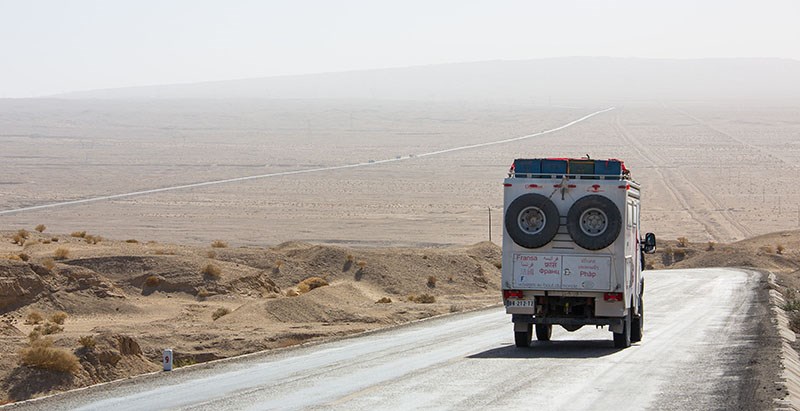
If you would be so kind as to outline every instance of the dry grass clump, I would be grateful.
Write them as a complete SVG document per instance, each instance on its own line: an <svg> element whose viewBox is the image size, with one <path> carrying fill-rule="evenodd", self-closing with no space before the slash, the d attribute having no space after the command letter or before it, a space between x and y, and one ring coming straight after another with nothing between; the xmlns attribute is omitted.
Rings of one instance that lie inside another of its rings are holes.
<svg viewBox="0 0 800 411"><path fill-rule="evenodd" d="M289 297L296 297L300 295L296 290L292 289L288 289L286 292L286 296Z"/></svg>
<svg viewBox="0 0 800 411"><path fill-rule="evenodd" d="M686 238L688 237L678 237L677 240L677 246L680 247L687 247L689 244L689 240Z"/></svg>
<svg viewBox="0 0 800 411"><path fill-rule="evenodd" d="M63 325L65 321L68 317L67 313L63 311L57 311L50 316L50 320L54 323L59 325Z"/></svg>
<svg viewBox="0 0 800 411"><path fill-rule="evenodd" d="M80 367L78 359L73 353L63 349L53 347L53 341L49 338L38 338L30 342L30 347L25 348L20 351L21 363L26 366L60 372L76 372Z"/></svg>
<svg viewBox="0 0 800 411"><path fill-rule="evenodd" d="M85 238L87 233L86 231L75 231L70 234L71 237L78 238Z"/></svg>
<svg viewBox="0 0 800 411"><path fill-rule="evenodd" d="M104 239L100 236L88 235L87 234L84 238L87 244L96 244L102 241Z"/></svg>
<svg viewBox="0 0 800 411"><path fill-rule="evenodd" d="M417 303L427 304L434 303L435 301L435 296L425 293L418 296L410 295L408 298L409 301Z"/></svg>
<svg viewBox="0 0 800 411"><path fill-rule="evenodd" d="M429 276L427 280L427 286L431 288L432 288L436 287L437 279L435 276Z"/></svg>
<svg viewBox="0 0 800 411"><path fill-rule="evenodd" d="M770 246L762 246L761 248L760 246L760 251L767 254L772 254L775 252L773 248Z"/></svg>
<svg viewBox="0 0 800 411"><path fill-rule="evenodd" d="M138 244L139 242L138 240L134 239L128 239L124 241L127 243L134 244Z"/></svg>
<svg viewBox="0 0 800 411"><path fill-rule="evenodd" d="M21 260L26 262L30 260L30 256L28 254L24 253L21 253L17 255L19 258Z"/></svg>
<svg viewBox="0 0 800 411"><path fill-rule="evenodd" d="M231 311L230 309L226 308L222 307L224 308L219 308L212 313L212 319L215 321L220 318L230 313Z"/></svg>
<svg viewBox="0 0 800 411"><path fill-rule="evenodd" d="M776 253L782 255L785 250L785 247L782 245L780 244L776 246Z"/></svg>
<svg viewBox="0 0 800 411"><path fill-rule="evenodd" d="M392 303L392 299L388 297L383 297L378 300L375 302L381 304L385 304Z"/></svg>
<svg viewBox="0 0 800 411"><path fill-rule="evenodd" d="M299 283L297 287L297 291L301 294L306 293L314 289L325 286L330 285L325 279L318 277L310 277L305 279Z"/></svg>
<svg viewBox="0 0 800 411"><path fill-rule="evenodd" d="M151 275L146 278L144 284L148 287L155 287L159 285L161 281L161 279L157 276Z"/></svg>
<svg viewBox="0 0 800 411"><path fill-rule="evenodd" d="M205 298L211 295L211 294L206 288L202 287L200 287L197 292L197 297L200 298Z"/></svg>
<svg viewBox="0 0 800 411"><path fill-rule="evenodd" d="M206 253L206 257L210 259L215 259L217 255L215 251L211 250L210 250Z"/></svg>
<svg viewBox="0 0 800 411"><path fill-rule="evenodd" d="M32 333L36 333L39 335L48 335L55 334L59 333L63 331L63 327L57 324L52 323L46 320L43 324L35 326Z"/></svg>
<svg viewBox="0 0 800 411"><path fill-rule="evenodd" d="M12 237L12 243L14 244L23 245L25 242L25 238L22 237L18 234L14 234Z"/></svg>
<svg viewBox="0 0 800 411"><path fill-rule="evenodd" d="M347 254L346 257L346 261L349 263L353 263L354 261L354 255L350 254Z"/></svg>
<svg viewBox="0 0 800 411"><path fill-rule="evenodd" d="M29 313L28 314L26 318L26 324L38 324L44 320L44 316L38 311L33 311Z"/></svg>
<svg viewBox="0 0 800 411"><path fill-rule="evenodd" d="M65 259L69 256L69 252L70 253L68 249L63 247L58 247L54 252L54 256L55 258L61 260L61 259Z"/></svg>
<svg viewBox="0 0 800 411"><path fill-rule="evenodd" d="M781 308L786 312L789 318L789 326L795 333L800 332L800 300L796 299L794 290L788 288L785 293L786 295L786 300Z"/></svg>
<svg viewBox="0 0 800 411"><path fill-rule="evenodd" d="M53 242L59 242L59 238L57 237L52 237L51 240Z"/></svg>
<svg viewBox="0 0 800 411"><path fill-rule="evenodd" d="M93 336L89 335L87 336L81 336L78 341L80 345L84 348L92 350L96 345L96 342Z"/></svg>
<svg viewBox="0 0 800 411"><path fill-rule="evenodd" d="M30 234L29 233L27 230L23 229L19 229L16 234L21 238L24 239L28 239Z"/></svg>
<svg viewBox="0 0 800 411"><path fill-rule="evenodd" d="M46 226L43 224L38 224L35 228L36 231L40 233L44 232L46 230Z"/></svg>
<svg viewBox="0 0 800 411"><path fill-rule="evenodd" d="M209 263L203 268L201 272L205 275L214 279L218 279L221 278L221 270L217 265Z"/></svg>
<svg viewBox="0 0 800 411"><path fill-rule="evenodd" d="M55 263L55 262L52 258L48 258L44 260L43 259L42 265L50 271L51 271L56 268Z"/></svg>
<svg viewBox="0 0 800 411"><path fill-rule="evenodd" d="M228 246L229 245L225 242L221 240L216 240L211 243L211 247L216 248L227 248Z"/></svg>
<svg viewBox="0 0 800 411"><path fill-rule="evenodd" d="M3 257L9 260L15 261L19 261L23 260L18 256L20 255L12 255L14 254Z"/></svg>
<svg viewBox="0 0 800 411"><path fill-rule="evenodd" d="M363 270L366 266L367 265L366 261L362 260L360 260L355 264L360 268L358 269Z"/></svg>

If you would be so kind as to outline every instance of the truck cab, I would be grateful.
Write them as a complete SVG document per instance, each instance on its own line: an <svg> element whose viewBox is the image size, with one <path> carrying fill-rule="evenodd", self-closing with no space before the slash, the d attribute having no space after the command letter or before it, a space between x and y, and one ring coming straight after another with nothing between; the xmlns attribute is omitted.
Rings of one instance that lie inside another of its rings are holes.
<svg viewBox="0 0 800 411"><path fill-rule="evenodd" d="M641 186L635 182L622 161L614 159L603 160L556 158L516 159L504 183L504 204L502 286L504 305L514 324L515 343L519 347L529 347L535 329L536 339L545 341L551 339L552 325L559 325L569 331L575 331L585 325L607 326L612 333L615 347L625 348L642 339L644 323L644 278L642 274L645 253L655 252L655 237L651 232L641 237L640 226Z"/></svg>

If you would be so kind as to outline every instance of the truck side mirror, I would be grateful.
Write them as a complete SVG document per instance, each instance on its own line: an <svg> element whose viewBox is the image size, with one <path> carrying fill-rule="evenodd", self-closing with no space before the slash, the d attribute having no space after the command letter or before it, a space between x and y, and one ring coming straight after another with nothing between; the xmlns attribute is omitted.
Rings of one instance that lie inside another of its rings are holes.
<svg viewBox="0 0 800 411"><path fill-rule="evenodd" d="M642 246L644 253L650 254L655 253L656 249L656 238L655 234L651 233L646 233L645 237L644 242Z"/></svg>

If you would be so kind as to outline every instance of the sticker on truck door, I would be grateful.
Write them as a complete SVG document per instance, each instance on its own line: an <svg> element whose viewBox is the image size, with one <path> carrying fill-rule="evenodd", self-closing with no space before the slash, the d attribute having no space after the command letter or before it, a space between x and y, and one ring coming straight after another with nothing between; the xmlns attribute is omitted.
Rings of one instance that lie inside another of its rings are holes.
<svg viewBox="0 0 800 411"><path fill-rule="evenodd" d="M611 266L611 258L600 256L572 256L529 254L514 254L513 276L514 288L548 290L552 289L567 290L589 290L606 291L610 289Z"/></svg>
<svg viewBox="0 0 800 411"><path fill-rule="evenodd" d="M589 290L610 290L611 257L585 256L564 256L562 264L562 289Z"/></svg>
<svg viewBox="0 0 800 411"><path fill-rule="evenodd" d="M545 289L559 289L561 286L561 256L524 254L514 254L514 286L520 288Z"/></svg>

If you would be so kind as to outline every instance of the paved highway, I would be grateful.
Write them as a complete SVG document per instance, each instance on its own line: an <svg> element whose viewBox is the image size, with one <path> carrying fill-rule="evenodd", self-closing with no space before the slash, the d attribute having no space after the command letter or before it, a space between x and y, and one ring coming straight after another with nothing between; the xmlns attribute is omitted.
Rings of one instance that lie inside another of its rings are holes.
<svg viewBox="0 0 800 411"><path fill-rule="evenodd" d="M613 349L611 332L589 326L571 334L555 326L551 343L534 342L529 349L514 348L511 318L498 308L440 318L354 338L205 365L93 387L22 404L20 409L142 410L165 409L235 410L246 409L331 409L354 410L427 408L432 409L522 409L557 410L608 409L618 410L661 409L753 409L747 389L755 383L749 365L762 342L757 324L764 321L763 285L759 274L736 270L708 269L646 272L646 310L644 341L624 350Z"/></svg>

